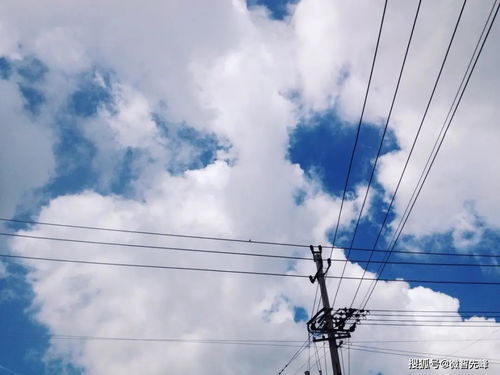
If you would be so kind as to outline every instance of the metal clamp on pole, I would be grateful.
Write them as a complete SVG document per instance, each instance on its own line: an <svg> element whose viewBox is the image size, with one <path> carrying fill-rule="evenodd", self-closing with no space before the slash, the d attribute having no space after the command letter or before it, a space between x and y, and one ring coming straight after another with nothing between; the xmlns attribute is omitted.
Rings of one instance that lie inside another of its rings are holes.
<svg viewBox="0 0 500 375"><path fill-rule="evenodd" d="M322 255L322 246L318 244L318 251L315 251L313 245L310 245L310 249L312 254L315 261L320 261L322 265L323 264ZM313 276L309 276L309 280L314 284L317 279L320 272L324 275L327 273L331 266L331 258L327 259L327 265L328 263L327 269L323 272L322 268L317 270L316 274Z"/></svg>

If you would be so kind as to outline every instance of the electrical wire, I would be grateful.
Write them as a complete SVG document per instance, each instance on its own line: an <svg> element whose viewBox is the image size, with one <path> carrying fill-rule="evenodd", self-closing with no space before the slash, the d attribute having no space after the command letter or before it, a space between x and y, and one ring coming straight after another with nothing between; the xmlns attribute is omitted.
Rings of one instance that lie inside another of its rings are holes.
<svg viewBox="0 0 500 375"><path fill-rule="evenodd" d="M468 342L472 341L475 342L479 339L462 339L459 338L455 339L430 339L408 340L357 340L350 343L356 344L375 343L407 343L412 344L417 343L440 342ZM481 339L478 341L500 341L500 338L494 338L492 339Z"/></svg>
<svg viewBox="0 0 500 375"><path fill-rule="evenodd" d="M380 350L408 355L420 355L445 358L454 358L461 359L464 357L461 357L450 355L433 353L416 351L411 351L403 350L392 348L381 347L377 347L358 345L352 345L352 349L354 350L354 347L363 349L372 350ZM484 359L492 362L493 363L500 363L500 358L488 358L466 357L469 359Z"/></svg>
<svg viewBox="0 0 500 375"><path fill-rule="evenodd" d="M434 311L436 312L429 311L413 312L410 310L406 311L396 310L379 311L375 310L369 310L369 316L385 316L392 317L396 316L407 317L444 317L465 316L475 316L480 313L484 314L485 313L491 316L500 316L500 313L492 310L488 311L476 311L478 312L467 311L459 312L461 311L448 312L444 312Z"/></svg>
<svg viewBox="0 0 500 375"><path fill-rule="evenodd" d="M307 343L308 343L309 338L309 334L308 337L300 347L292 356L290 359L278 373L278 375L281 375L290 364L302 353L305 348Z"/></svg>
<svg viewBox="0 0 500 375"><path fill-rule="evenodd" d="M343 354L343 350L341 346L339 349L340 354L341 362L342 373L346 374L345 370Z"/></svg>
<svg viewBox="0 0 500 375"><path fill-rule="evenodd" d="M112 242L88 240L70 238L66 238L42 236L38 236L14 233L0 232L0 236L6 236L24 238L43 240L89 244L93 244L109 246L114 246L151 249L158 250L164 250L179 251L229 255L260 257L284 259L310 261L310 258L297 256L280 255L257 253L216 250L193 248L170 247L153 245ZM336 260L340 262L345 260Z"/></svg>
<svg viewBox="0 0 500 375"><path fill-rule="evenodd" d="M491 22L489 26L480 48L468 75L458 99L455 107L454 108L442 137L438 146L423 180L408 211L407 216L402 218L400 231L395 233L394 241L389 248L395 247L403 231L409 217L424 185L441 147L458 108L460 104L469 82L480 56L486 41L487 40L499 10L500 4L497 7ZM377 285L378 281L374 281L373 287L370 287L365 300L361 305L365 308ZM377 274L381 275L386 265L381 265ZM392 252L386 253L386 260L388 260Z"/></svg>
<svg viewBox="0 0 500 375"><path fill-rule="evenodd" d="M282 255L263 253L241 252L218 250L214 250L195 248L191 248L171 247L154 245L99 241L67 238L28 235L24 234L0 232L0 236L6 236L42 240L88 244L97 245L112 246L134 248L140 248L158 250L180 251L223 255L246 256L305 261L310 261L311 259L307 257ZM486 263L455 263L433 262L390 261L386 264L399 264L421 266L446 266L469 267L500 267L500 264ZM363 259L331 259L332 262L342 262L365 263L369 260ZM370 261L375 264L380 263L387 263L382 261Z"/></svg>
<svg viewBox="0 0 500 375"><path fill-rule="evenodd" d="M25 224L50 226L80 229L93 230L111 232L125 233L160 236L179 238L193 239L217 241L233 242L251 244L270 245L294 247L298 247L309 248L309 245L293 243L262 241L247 239L230 238L210 236L203 236L183 234L178 234L162 232L146 231L102 227L94 226L89 226L70 224L56 223L36 221L4 218L0 217L0 221Z"/></svg>
<svg viewBox="0 0 500 375"><path fill-rule="evenodd" d="M201 339L146 337L105 336L90 335L70 334L43 334L39 336L35 336L31 335L27 336L16 333L15 337L28 337L32 339L40 337L57 340L78 340L101 341L125 341L136 342L182 343L205 344L215 344L240 345L252 344L264 346L273 346L294 347L298 348L303 346L303 340L277 339L215 339L211 338ZM362 340L350 341L352 345L379 343L407 343L411 344L429 342L468 342L491 341L500 341L500 338L491 338L469 339L458 338L454 339L430 339L408 340ZM14 335L4 332L0 337L9 337ZM326 345L323 341L323 348L326 354Z"/></svg>
<svg viewBox="0 0 500 375"><path fill-rule="evenodd" d="M377 312L387 312L410 313L434 313L453 314L460 313L458 314L469 313L474 314L479 313L490 314L496 314L500 313L500 311L492 310L466 310L458 312L459 311L453 310L408 310L388 309L370 309L370 313Z"/></svg>
<svg viewBox="0 0 500 375"><path fill-rule="evenodd" d="M316 341L313 341L315 352L316 367L321 375L322 372L322 369L320 357Z"/></svg>
<svg viewBox="0 0 500 375"><path fill-rule="evenodd" d="M397 98L401 81L406 64L406 59L407 59L414 33L420 11L420 7L423 0L419 0L417 8L411 29L410 35L406 48L398 78L392 99L390 108L387 117L375 160L370 176L368 184L355 227L354 228L354 232L349 246L353 246L359 226L370 188L380 155L389 123L391 119L392 111ZM342 282L341 278L337 285L337 289L333 298L332 307L335 307L335 302L337 299ZM341 277L344 276L347 266L346 262L343 267ZM350 258L351 250L348 250L346 258Z"/></svg>
<svg viewBox="0 0 500 375"><path fill-rule="evenodd" d="M192 271L200 271L222 273L242 274L266 276L288 277L303 278L308 278L309 276L303 275L268 272L233 270L206 268L184 267L146 264L124 263L104 262L55 258L42 257L26 256L6 254L0 254L0 257L8 258L32 260L82 264L127 267L150 268ZM435 280L419 280L386 279L377 279L380 281L405 282L448 284L464 284L487 285L500 285L500 282L488 281ZM359 280L359 277L343 277L347 280ZM327 278L340 279L338 276L329 276ZM375 280L377 278L366 278L365 280Z"/></svg>
<svg viewBox="0 0 500 375"><path fill-rule="evenodd" d="M371 352L372 353L400 356L408 358L409 355L412 355L414 357L427 358L431 356L437 357L442 355L439 354L430 354L432 353L425 354L417 352L413 352L403 353L397 351L387 350L375 348L371 349L363 348L352 346L351 349L355 351ZM500 364L500 362L496 360L487 359L489 363L496 364ZM473 358L469 357L466 359L478 359L482 360L487 358ZM450 357L453 358L458 358L462 359L462 357Z"/></svg>
<svg viewBox="0 0 500 375"><path fill-rule="evenodd" d="M498 327L498 324L479 324L475 325L469 324L427 324L392 323L373 323L364 321L358 323L359 325L370 326L387 326L410 327L442 327L465 328L493 328Z"/></svg>
<svg viewBox="0 0 500 375"><path fill-rule="evenodd" d="M258 257L306 261L312 260L307 257L261 253L239 252L230 251L193 248L187 248L160 246L154 245L99 241L68 238L52 237L0 232L0 236L6 236L41 240L45 240L77 243L110 246L137 248L141 248L158 250L181 251L214 254ZM446 266L469 267L500 267L500 264L486 263L455 263L433 262L390 261L386 262L382 261L371 261L371 263L378 264L376 263L399 264L421 266ZM332 262L342 262L365 263L369 260L363 259L331 259Z"/></svg>
<svg viewBox="0 0 500 375"><path fill-rule="evenodd" d="M348 375L350 375L351 371L351 365L350 346L350 342L351 342L350 338L347 338L347 343L348 361Z"/></svg>
<svg viewBox="0 0 500 375"><path fill-rule="evenodd" d="M327 357L326 354L326 344L324 340L323 343L323 357L325 361L324 364L325 362L325 375L328 375Z"/></svg>
<svg viewBox="0 0 500 375"><path fill-rule="evenodd" d="M500 258L500 255L481 253L462 253L423 251L402 250L376 249L360 247L352 247L332 246L332 249L338 249L368 252L378 252L385 253L389 252L396 253L418 255L454 256L461 257L479 257ZM146 234L161 235L170 236L170 234L163 233L135 231L126 229L118 229L95 227L89 227L66 224L16 220L0 218L0 221L16 222L29 223L41 225L47 225L61 227L67 227L83 229L104 231ZM289 244L274 242L257 241L247 240L240 240L234 239L235 242L240 242L248 244L262 244L288 246L309 248L309 246L297 244ZM37 238L36 236L32 236L16 234L14 235L18 237ZM302 257L292 257L292 259L297 259L310 260L310 258ZM199 238L195 236L181 235L171 235L174 236L181 236L191 238ZM12 236L15 234L2 232L0 235L5 235ZM203 237L203 239L211 239L218 240L213 237ZM355 261L365 261L363 260L352 260ZM230 239L222 239L226 241Z"/></svg>
<svg viewBox="0 0 500 375"><path fill-rule="evenodd" d="M157 269L162 269L188 271L195 271L221 273L234 274L240 274L266 276L304 278L309 278L309 276L296 274L292 274L272 272L249 271L207 268L185 267L147 264L125 263L105 262L81 260L41 257L14 255L2 253L0 257L6 258L56 262L81 264L126 267L131 267ZM441 280L423 280L419 279L411 280L379 278L378 281L404 282L406 283L410 282L421 283L438 284L493 285L500 285L500 282L490 281ZM345 280L359 280L361 277L344 277ZM341 277L335 276L328 276L328 278L338 279ZM366 280L378 280L375 278L365 278Z"/></svg>
<svg viewBox="0 0 500 375"><path fill-rule="evenodd" d="M87 336L81 335L48 335L48 338L55 340L72 340L95 341L141 342L173 343L200 344L238 345L249 346L280 347L300 347L296 344L291 344L269 341L264 341L262 342L258 340L254 341L236 340L209 340L211 339L203 340L163 338L142 338L120 337Z"/></svg>
<svg viewBox="0 0 500 375"><path fill-rule="evenodd" d="M452 315L444 314L435 315L423 314L404 314L398 313L400 314L394 313L374 313L370 312L370 316L382 316L393 317L397 316L404 317L439 317L452 318L456 316L462 316L460 317L468 316L473 317L471 316L475 316L478 314L464 314L456 312L456 313ZM490 317L500 317L499 313L493 315L489 314Z"/></svg>
<svg viewBox="0 0 500 375"><path fill-rule="evenodd" d="M373 250L376 248L390 213L397 194L411 158L416 144L419 137L429 109L433 99L452 45L459 25L462 17L467 0L464 0L458 17L449 42L436 79L428 101L415 136L411 147L395 189L392 195L390 203L385 213L384 217L373 246ZM372 180L382 148L385 131L389 122L389 117L388 117L381 142L380 142L378 151L372 171L364 199L356 225L351 243L351 247L353 245L367 196L371 186ZM353 298L350 307L354 305L355 300L357 296L362 283L362 280L358 284ZM362 278L363 280L374 253L371 251L367 265L363 271Z"/></svg>
<svg viewBox="0 0 500 375"><path fill-rule="evenodd" d="M311 368L311 336L309 333L308 338L308 346L307 344L308 350L308 369L310 372Z"/></svg>
<svg viewBox="0 0 500 375"><path fill-rule="evenodd" d="M368 317L365 321L366 322L413 322L436 323L441 323L451 322L472 325L478 323L482 323L484 322L472 321L464 321L459 317L453 317L454 320L442 320L432 319L428 320L424 319L417 318L419 319L390 319L384 318L384 319Z"/></svg>
<svg viewBox="0 0 500 375"><path fill-rule="evenodd" d="M338 216L335 230L333 240L332 242L334 247L336 241L343 207L346 195L348 185L353 163L353 161L359 138L360 131L363 119L371 83L379 47L386 12L387 6L387 0L385 0L384 5L382 16L378 33L376 45L370 71L367 87L364 98L363 103L362 109L356 133L355 140L351 154L343 191L341 203ZM331 259L332 254L331 252L330 257ZM333 253L333 246L332 251Z"/></svg>
<svg viewBox="0 0 500 375"><path fill-rule="evenodd" d="M473 63L477 51L481 43L482 38L486 30L495 9L496 0L493 3L481 33L479 37L473 52L456 93L449 110L438 135L424 167L421 173L418 181L406 206L402 216L404 218L407 214L410 207L410 203L416 199L415 196L419 187L423 182L422 182L426 174L425 172L429 170L432 159L433 161L432 155L435 155L440 144L440 140L444 138L442 133L447 129L446 125L456 103L466 79L467 79L467 75ZM401 220L396 229L395 233L399 232L403 220ZM391 243L394 239L394 236L391 241Z"/></svg>
<svg viewBox="0 0 500 375"><path fill-rule="evenodd" d="M306 359L300 367L296 369L296 372L295 370L294 375L300 374L298 373L301 372L302 369L306 366L308 362L307 361L307 357Z"/></svg>

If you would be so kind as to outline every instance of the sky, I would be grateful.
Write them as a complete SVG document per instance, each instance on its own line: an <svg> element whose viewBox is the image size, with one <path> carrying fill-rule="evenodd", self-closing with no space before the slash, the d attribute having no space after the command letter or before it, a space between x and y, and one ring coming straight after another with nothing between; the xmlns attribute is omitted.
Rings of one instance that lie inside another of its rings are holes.
<svg viewBox="0 0 500 375"><path fill-rule="evenodd" d="M19 221L0 221L0 374L235 374L278 373L307 338L306 321L311 317L316 286L303 278L66 263L14 257L30 257L308 275L315 274L314 261L174 251L150 247L173 247L311 258L308 244L323 245L325 259L335 244L327 285L334 308L360 306L370 283L365 280L353 301L361 277L397 280L378 282L365 307L372 311L444 311L455 326L444 323L406 326L361 324L340 350L347 370L355 374L457 373L451 369L408 371L408 358L489 358L489 369L459 372L496 374L500 365L500 317L498 245L500 238L500 170L497 162L500 145L499 107L500 25L494 21L432 167L398 240L388 265L379 271L383 253L375 253L367 266L368 252L349 248L388 249L399 225L446 118L489 15L498 2L477 0L461 1L388 1L371 80L370 74L385 1L280 0L150 1L4 1L0 5L0 218ZM292 361L282 374L318 373L314 343L309 345ZM227 242L133 233L129 231L168 233L240 239L244 242ZM193 342L202 340L284 340L275 345ZM123 229L126 233L27 223L23 221ZM18 235L74 239L98 243L67 242L23 237ZM151 248L106 245L101 242L147 245ZM117 340L111 338L171 339L175 341ZM300 247L261 244L257 241L305 245ZM405 60L405 52L417 11L418 16ZM318 343L321 365L325 371L323 345ZM390 204L385 226L376 239ZM409 163L398 186L407 159Z"/></svg>

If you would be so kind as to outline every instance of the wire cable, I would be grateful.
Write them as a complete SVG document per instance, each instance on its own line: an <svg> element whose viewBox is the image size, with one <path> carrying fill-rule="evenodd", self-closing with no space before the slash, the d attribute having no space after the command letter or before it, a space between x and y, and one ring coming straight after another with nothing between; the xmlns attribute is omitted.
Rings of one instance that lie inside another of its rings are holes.
<svg viewBox="0 0 500 375"><path fill-rule="evenodd" d="M160 236L168 237L192 239L218 241L233 242L251 244L270 245L294 247L298 247L309 248L309 245L293 243L262 241L247 239L230 238L210 236L204 236L181 234L147 231L143 231L127 229L109 228L105 227L91 226L57 223L34 221L15 219L0 218L0 221L6 222L26 224L71 228L102 231L124 233L125 233Z"/></svg>
<svg viewBox="0 0 500 375"><path fill-rule="evenodd" d="M371 313L370 311L370 317L405 317L428 318L428 317L445 318L463 318L467 317L468 318L473 317L478 315L476 314L461 314L457 312L456 314L452 315L443 314L439 315L417 314L393 314L375 313ZM500 314L493 314L495 315L488 314L488 317L493 318L491 317L496 317L500 318Z"/></svg>
<svg viewBox="0 0 500 375"><path fill-rule="evenodd" d="M414 201L418 188L422 183L430 164L433 159L432 157L436 152L443 134L446 128L446 124L451 115L456 102L457 102L461 90L467 78L467 75L472 65L481 41L486 30L495 8L496 0L495 0L492 5L491 9L475 47L472 55L470 59L454 98L438 135L424 167L421 173L418 181L406 206L402 216L404 218L407 214L410 207L412 201ZM403 221L402 219L398 225L395 232L396 234L399 230ZM394 239L394 235L391 241L391 243Z"/></svg>
<svg viewBox="0 0 500 375"><path fill-rule="evenodd" d="M427 327L460 328L494 328L498 327L498 324L479 324L475 325L467 324L421 324L411 323L413 324L405 323L382 323L360 322L359 325L368 326L384 326L389 327L387 326L408 327Z"/></svg>
<svg viewBox="0 0 500 375"><path fill-rule="evenodd" d="M325 375L328 375L327 357L326 354L326 344L324 340L323 343L323 355L325 362L324 361L325 365Z"/></svg>
<svg viewBox="0 0 500 375"><path fill-rule="evenodd" d="M348 361L348 375L350 375L351 371L351 362L350 351L350 347L351 339L349 338L347 338L347 343Z"/></svg>
<svg viewBox="0 0 500 375"><path fill-rule="evenodd" d="M419 14L422 0L419 0L406 48L394 93L389 112L383 132L374 166L372 170L368 185L358 219L355 227L354 234L351 241L350 247L353 246L354 241L361 218L362 213L366 202L370 185L371 185L375 170L380 154L387 129L399 89L407 58L413 38L415 28ZM340 279L336 289L332 304L333 309L342 283L342 278L344 275L348 263L344 263ZM351 251L349 249L346 258L349 258Z"/></svg>
<svg viewBox="0 0 500 375"><path fill-rule="evenodd" d="M382 350L391 351L396 353L413 354L430 356L437 357L454 358L461 359L464 357L461 357L450 355L434 353L415 351L411 351L392 348L384 347L373 346L355 345L358 348L377 350ZM500 364L500 358L486 358L468 357L468 359L486 359L490 361L499 362Z"/></svg>
<svg viewBox="0 0 500 375"><path fill-rule="evenodd" d="M142 248L158 250L165 250L178 251L193 252L215 254L244 256L261 257L282 259L310 261L310 258L297 256L280 255L257 253L216 250L193 248L170 247L153 245L124 243L118 242L112 242L88 240L70 238L66 238L42 236L27 235L25 234L0 232L0 236L9 236L14 237L34 239L56 241L89 244L93 244L109 246L129 247L136 248ZM335 260L339 262L344 260Z"/></svg>
<svg viewBox="0 0 500 375"><path fill-rule="evenodd" d="M372 317L368 317L364 322L405 322L428 323L458 323L470 325L481 323L494 323L490 321L482 322L478 321L464 320L460 317L447 317L454 320L423 319L419 318L415 319L396 319Z"/></svg>
<svg viewBox="0 0 500 375"><path fill-rule="evenodd" d="M462 311L450 310L419 310L387 309L370 309L370 312L387 312L410 313L454 313L452 314L460 313L458 314L467 313L500 313L500 311L490 310L466 310Z"/></svg>
<svg viewBox="0 0 500 375"><path fill-rule="evenodd" d="M315 352L316 367L321 375L322 372L322 369L320 357L316 341L313 341Z"/></svg>
<svg viewBox="0 0 500 375"><path fill-rule="evenodd" d="M309 261L311 260L307 257L282 255L263 253L239 252L219 250L214 250L194 248L184 248L142 244L136 244L117 242L101 241L54 237L29 235L16 233L10 233L0 232L0 236L6 236L41 240L45 240L86 244L110 246L134 248L140 248L158 250L178 251L224 255L245 256L292 260ZM373 264L381 263L405 265L426 266L446 266L469 267L500 267L500 264L486 263L455 263L433 262L390 261L386 262L382 261L372 261ZM331 259L332 262L347 262L368 263L367 259Z"/></svg>
<svg viewBox="0 0 500 375"><path fill-rule="evenodd" d="M308 363L306 358L304 362L303 362L301 366L296 369L293 374L296 375L298 375L304 367L306 367Z"/></svg>
<svg viewBox="0 0 500 375"><path fill-rule="evenodd" d="M426 358L431 357L454 358L461 359L464 357L450 356L440 354L424 352L412 351L404 351L391 348L367 347L365 346L351 345L351 350L370 352L384 354L389 354L402 356L407 357L410 355L418 357L424 357ZM487 360L492 363L500 364L500 359L484 358L471 357L467 357L467 359L483 359Z"/></svg>
<svg viewBox="0 0 500 375"><path fill-rule="evenodd" d="M281 375L290 364L300 355L305 348L307 343L309 339L309 334L308 337L300 347L292 356L290 359L278 373L278 375Z"/></svg>
<svg viewBox="0 0 500 375"><path fill-rule="evenodd" d="M473 72L476 66L489 34L497 16L500 4L497 7L494 15L487 32L472 66L456 104L439 144L423 180L420 186L413 202L411 205L406 218L402 218L402 223L401 228L397 234L390 248L394 247L399 239L409 217L417 200L433 165L451 124L465 92ZM367 304L378 282L376 280L371 288L370 288L365 301L362 306L366 307ZM381 265L379 275L383 272L385 265ZM392 252L386 254L386 260L388 260Z"/></svg>
<svg viewBox="0 0 500 375"><path fill-rule="evenodd" d="M488 30L481 44L481 46L468 75L457 101L456 105L453 110L445 130L427 170L421 184L409 209L406 217L403 216L400 222L400 229L394 233L392 245L390 248L396 246L397 242L399 239L403 230L423 187L440 149L460 104L470 79L475 68L495 20L498 13L499 6L497 6L495 13L491 22L489 25ZM365 302L361 305L366 306L377 285L377 281L375 281L370 287L365 297ZM380 276L386 266L382 264L379 268L378 276L379 274ZM392 252L386 254L386 260L388 260ZM479 38L478 44L481 40ZM444 127L447 121L443 125Z"/></svg>
<svg viewBox="0 0 500 375"><path fill-rule="evenodd" d="M141 268L189 271L212 272L216 273L239 274L265 276L303 278L310 278L305 275L282 273L237 270L221 269L207 268L185 267L147 264L125 263L105 262L55 258L15 255L2 253L0 256L2 258L21 259L30 260L80 264L109 266ZM477 281L455 280L433 280L409 279L405 280L401 279L379 279L379 281L401 282L408 283L413 282L418 283L441 284L474 285L500 285L500 282L490 281ZM347 280L359 280L361 277L346 277L342 277ZM341 278L337 276L328 276L328 278L337 279ZM365 278L366 280L378 280L375 278Z"/></svg>
<svg viewBox="0 0 500 375"><path fill-rule="evenodd" d="M119 341L142 342L175 343L212 344L243 345L279 346L288 347L294 347L298 348L303 346L303 340L293 340L285 339L281 340L275 339L216 339L212 338L198 339L193 339L165 337L141 337L119 336L106 336L73 334L44 334L35 336L33 335L21 335L18 333L12 335L4 332L0 337L8 337L13 336L33 339L39 337L57 340L77 340L100 341ZM354 345L362 344L385 343L408 343L410 344L428 342L468 342L491 341L500 341L500 338L471 338L469 339L457 338L455 339L431 339L409 340L363 340L349 341ZM323 348L326 355L326 345L323 341Z"/></svg>
<svg viewBox="0 0 500 375"><path fill-rule="evenodd" d="M340 347L339 349L341 361L342 373L346 374L345 369L344 362L343 353L343 349Z"/></svg>
<svg viewBox="0 0 500 375"><path fill-rule="evenodd" d="M410 254L418 256L421 255L449 256L466 257L477 257L500 258L500 255L481 253L459 253L445 252L423 251L401 250L380 249L376 249L360 247L350 247L332 246L332 249L349 249L353 251L375 252L386 253L388 252L406 254ZM87 227L65 224L61 224L38 222L21 221L28 223L35 223L41 225L47 225L63 227L72 227L105 231L132 233L146 234L169 235L167 234L160 234L153 232L146 232L134 231L126 229L117 229L94 227ZM276 242L268 243L261 241L235 240L235 241L244 243L259 244L281 245L285 246L306 247L306 245L277 243ZM32 236L8 233L2 232L0 235L13 236L31 238L37 238L36 236ZM310 260L310 258L304 257L291 257L291 259L295 259ZM4 219L0 218L0 221L9 221L18 222L19 220ZM208 240L208 237L203 238ZM47 239L53 239L48 237L47 237Z"/></svg>
<svg viewBox="0 0 500 375"><path fill-rule="evenodd" d="M458 17L449 42L443 59L436 79L429 98L418 128L411 147L395 189L392 195L390 203L385 213L384 218L379 230L372 249L376 248L390 213L397 194L411 158L416 144L419 137L429 109L431 104L443 71L460 22L462 17L467 0L464 0ZM359 224L366 200L371 186L372 180L377 164L378 159L380 155L390 115L392 110L392 105L391 108L382 139L380 143L377 155L368 186L367 188L362 207L359 214L351 244L353 246ZM367 266L364 268L362 278L358 284L353 298L350 307L354 305L355 300L357 296L368 267L374 253L371 251Z"/></svg>
<svg viewBox="0 0 500 375"><path fill-rule="evenodd" d="M333 240L332 242L334 247L336 241L341 217L344 203L346 195L348 185L353 163L353 161L359 138L360 131L363 119L371 83L379 47L386 12L387 6L387 0L385 0L384 5L383 11L378 34L377 39L374 55L371 66L367 87L365 94L361 113L356 133L355 140L351 154L343 191L341 203L338 216L335 230ZM330 257L333 256L331 252ZM333 247L332 250L333 253Z"/></svg>
<svg viewBox="0 0 500 375"><path fill-rule="evenodd" d="M355 344L376 343L407 343L412 344L416 343L441 342L468 342L472 341L475 342L479 339L462 339L459 338L455 339L431 339L409 340L357 340L351 343ZM494 338L492 339L480 339L480 341L500 341L500 338Z"/></svg>

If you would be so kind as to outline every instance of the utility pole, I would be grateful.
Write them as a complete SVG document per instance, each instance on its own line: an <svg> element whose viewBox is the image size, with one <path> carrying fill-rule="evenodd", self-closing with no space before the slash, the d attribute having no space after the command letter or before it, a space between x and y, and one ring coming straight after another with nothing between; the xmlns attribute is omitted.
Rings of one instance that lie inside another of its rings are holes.
<svg viewBox="0 0 500 375"><path fill-rule="evenodd" d="M331 259L327 259L328 267L324 271L321 245L318 246L318 250L316 252L311 244L310 248L316 265L317 271L315 276L308 276L312 284L318 280L323 306L307 323L308 330L313 336L313 341L328 341L332 364L333 375L342 375L338 349L342 345L342 341L337 345L337 339L347 338L351 336L350 333L354 331L357 323L366 315L367 311L348 308L339 309L334 313L329 301L328 292L326 287L325 276L331 265ZM314 336L321 335L320 339Z"/></svg>

